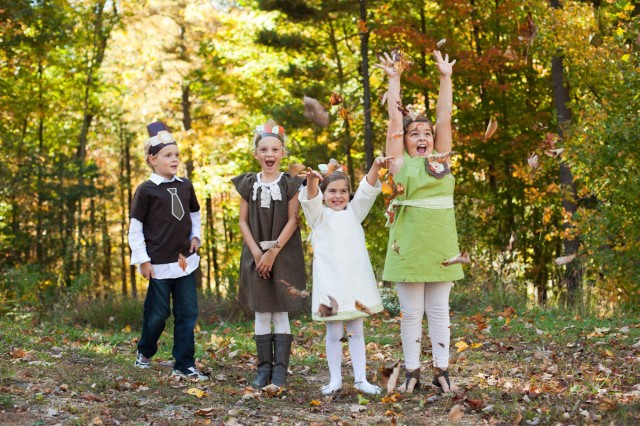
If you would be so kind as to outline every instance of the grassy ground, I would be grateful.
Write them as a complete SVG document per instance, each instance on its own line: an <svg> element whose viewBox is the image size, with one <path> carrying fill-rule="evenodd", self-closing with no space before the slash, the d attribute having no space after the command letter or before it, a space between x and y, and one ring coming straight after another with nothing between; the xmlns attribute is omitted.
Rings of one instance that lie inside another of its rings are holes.
<svg viewBox="0 0 640 426"><path fill-rule="evenodd" d="M85 306L74 319L78 326L44 317L7 315L0 319L0 425L109 424L131 425L231 424L459 424L466 425L609 424L624 425L640 423L640 321L636 318L599 319L568 316L561 313L487 306L474 312L453 312L451 376L457 391L452 395L441 395L431 385L429 338L424 334L423 390L413 395L387 394L363 397L351 386L353 382L345 343L343 391L333 396L323 397L318 388L329 380L323 348L324 327L304 317L293 320L294 343L287 389L282 392L255 392L248 385L255 368L251 323L225 323L205 309L197 330L197 356L200 367L211 376L210 382L192 383L170 379L171 329L165 332L152 370L137 370L132 367L139 330L139 305L130 303L126 310L116 305L106 307L114 313L106 316L104 306ZM380 315L365 322L370 381L380 383L379 368L403 355L399 342L399 317Z"/></svg>

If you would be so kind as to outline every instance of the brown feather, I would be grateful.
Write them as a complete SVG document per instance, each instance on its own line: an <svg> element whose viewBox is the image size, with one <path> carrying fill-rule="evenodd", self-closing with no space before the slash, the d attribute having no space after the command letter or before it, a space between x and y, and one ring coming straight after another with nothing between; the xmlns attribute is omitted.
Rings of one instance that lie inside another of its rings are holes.
<svg viewBox="0 0 640 426"><path fill-rule="evenodd" d="M303 101L305 109L304 116L313 122L323 127L327 127L329 123L329 114L320 103L316 99L304 96Z"/></svg>

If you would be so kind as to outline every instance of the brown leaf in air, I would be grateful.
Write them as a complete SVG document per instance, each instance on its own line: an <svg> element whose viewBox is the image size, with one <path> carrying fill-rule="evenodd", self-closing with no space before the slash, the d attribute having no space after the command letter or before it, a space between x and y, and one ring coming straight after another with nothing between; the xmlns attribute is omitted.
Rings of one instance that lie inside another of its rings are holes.
<svg viewBox="0 0 640 426"><path fill-rule="evenodd" d="M395 252L400 255L400 249L399 245L398 245L396 240L393 241L392 247Z"/></svg>
<svg viewBox="0 0 640 426"><path fill-rule="evenodd" d="M187 267L187 263L186 258L181 252L178 257L178 266L184 271L186 271Z"/></svg>
<svg viewBox="0 0 640 426"><path fill-rule="evenodd" d="M366 306L357 300L355 300L355 308L359 311L363 312L369 315L374 315L374 312L373 312Z"/></svg>
<svg viewBox="0 0 640 426"><path fill-rule="evenodd" d="M333 106L338 105L342 103L344 99L343 98L339 93L335 92L333 92L330 98L330 105Z"/></svg>
<svg viewBox="0 0 640 426"><path fill-rule="evenodd" d="M454 424L458 423L462 418L464 414L463 412L463 408L461 405L457 404L453 406L448 415L449 420Z"/></svg>
<svg viewBox="0 0 640 426"><path fill-rule="evenodd" d="M304 96L303 98L303 102L305 110L304 112L304 116L316 124L320 125L322 127L327 127L329 123L329 114L321 104L315 99L310 97Z"/></svg>
<svg viewBox="0 0 640 426"><path fill-rule="evenodd" d="M404 194L405 190L405 188L403 184L399 183L395 185L394 184L394 188L393 192L394 196Z"/></svg>
<svg viewBox="0 0 640 426"><path fill-rule="evenodd" d="M358 20L358 24L357 22L358 27L358 31L363 34L368 32L367 26L367 22L363 20Z"/></svg>
<svg viewBox="0 0 640 426"><path fill-rule="evenodd" d="M328 296L330 303L331 307L324 304L320 304L319 306L319 310L317 313L318 316L323 317L328 317L337 315L338 311L338 306L337 302L333 297L329 296Z"/></svg>
<svg viewBox="0 0 640 426"><path fill-rule="evenodd" d="M447 41L446 38L444 38L437 42L436 47L438 49L440 49L446 42Z"/></svg>
<svg viewBox="0 0 640 426"><path fill-rule="evenodd" d="M498 126L497 121L492 118L490 118L484 137L484 141L486 141L493 136L496 131Z"/></svg>
<svg viewBox="0 0 640 426"><path fill-rule="evenodd" d="M287 291L290 296L295 297L305 298L309 296L311 294L305 290L300 290L295 287L286 281L282 279L277 280L287 287Z"/></svg>
<svg viewBox="0 0 640 426"><path fill-rule="evenodd" d="M400 372L400 360L380 368L382 388L386 388L388 394L392 393L395 390Z"/></svg>
<svg viewBox="0 0 640 426"><path fill-rule="evenodd" d="M335 159L331 158L328 165L327 170L325 174L327 176L329 176L336 171L341 168L340 164Z"/></svg>
<svg viewBox="0 0 640 426"><path fill-rule="evenodd" d="M564 150L564 148L556 148L558 149L553 149L545 150L544 153L549 156L555 158L559 156Z"/></svg>
<svg viewBox="0 0 640 426"><path fill-rule="evenodd" d="M571 254L571 255L559 257L555 259L555 263L557 266L561 266L569 263L574 260L574 259L576 256L576 254Z"/></svg>
<svg viewBox="0 0 640 426"><path fill-rule="evenodd" d="M461 253L448 260L443 261L442 264L444 266L449 266L455 264L468 264L470 263L470 259L468 251L464 251Z"/></svg>
<svg viewBox="0 0 640 426"><path fill-rule="evenodd" d="M306 166L302 165L303 164L293 163L295 164L290 164L288 167L288 171L290 175L294 177L298 175L303 171L306 170Z"/></svg>
<svg viewBox="0 0 640 426"><path fill-rule="evenodd" d="M387 182L382 182L382 186L381 190L383 194L388 195L392 195L394 192L392 185Z"/></svg>
<svg viewBox="0 0 640 426"><path fill-rule="evenodd" d="M347 109L341 106L340 107L339 114L342 119L344 120L348 120L350 115L350 111Z"/></svg>

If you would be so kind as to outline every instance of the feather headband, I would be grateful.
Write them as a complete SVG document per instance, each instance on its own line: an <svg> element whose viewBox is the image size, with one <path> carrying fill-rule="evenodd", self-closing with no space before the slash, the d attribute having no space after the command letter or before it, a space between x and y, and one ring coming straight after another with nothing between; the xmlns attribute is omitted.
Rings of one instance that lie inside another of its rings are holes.
<svg viewBox="0 0 640 426"><path fill-rule="evenodd" d="M283 146L286 142L286 138L285 131L284 127L280 126L274 120L270 119L263 125L257 125L254 131L255 135L253 144L255 149L257 145L260 140L266 137L275 137L282 142Z"/></svg>

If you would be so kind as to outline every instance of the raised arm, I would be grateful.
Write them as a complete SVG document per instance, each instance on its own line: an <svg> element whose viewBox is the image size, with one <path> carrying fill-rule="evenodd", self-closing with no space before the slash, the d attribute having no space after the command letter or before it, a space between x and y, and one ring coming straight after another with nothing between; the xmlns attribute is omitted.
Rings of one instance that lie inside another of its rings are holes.
<svg viewBox="0 0 640 426"><path fill-rule="evenodd" d="M388 77L387 103L389 118L387 132L385 152L387 156L395 157L396 160L390 168L391 173L394 174L399 170L403 162L404 140L402 121L403 121L403 115L399 108L401 104L400 94L401 92L401 75L404 68L400 62L395 60L385 52L380 58L380 62L374 66L384 70Z"/></svg>
<svg viewBox="0 0 640 426"><path fill-rule="evenodd" d="M437 50L434 53L436 65L440 73L440 80L439 93L436 108L436 132L434 144L434 148L440 153L448 152L452 150L452 128L451 121L453 100L452 89L452 68L456 60L449 61L448 53L443 59L441 52Z"/></svg>

